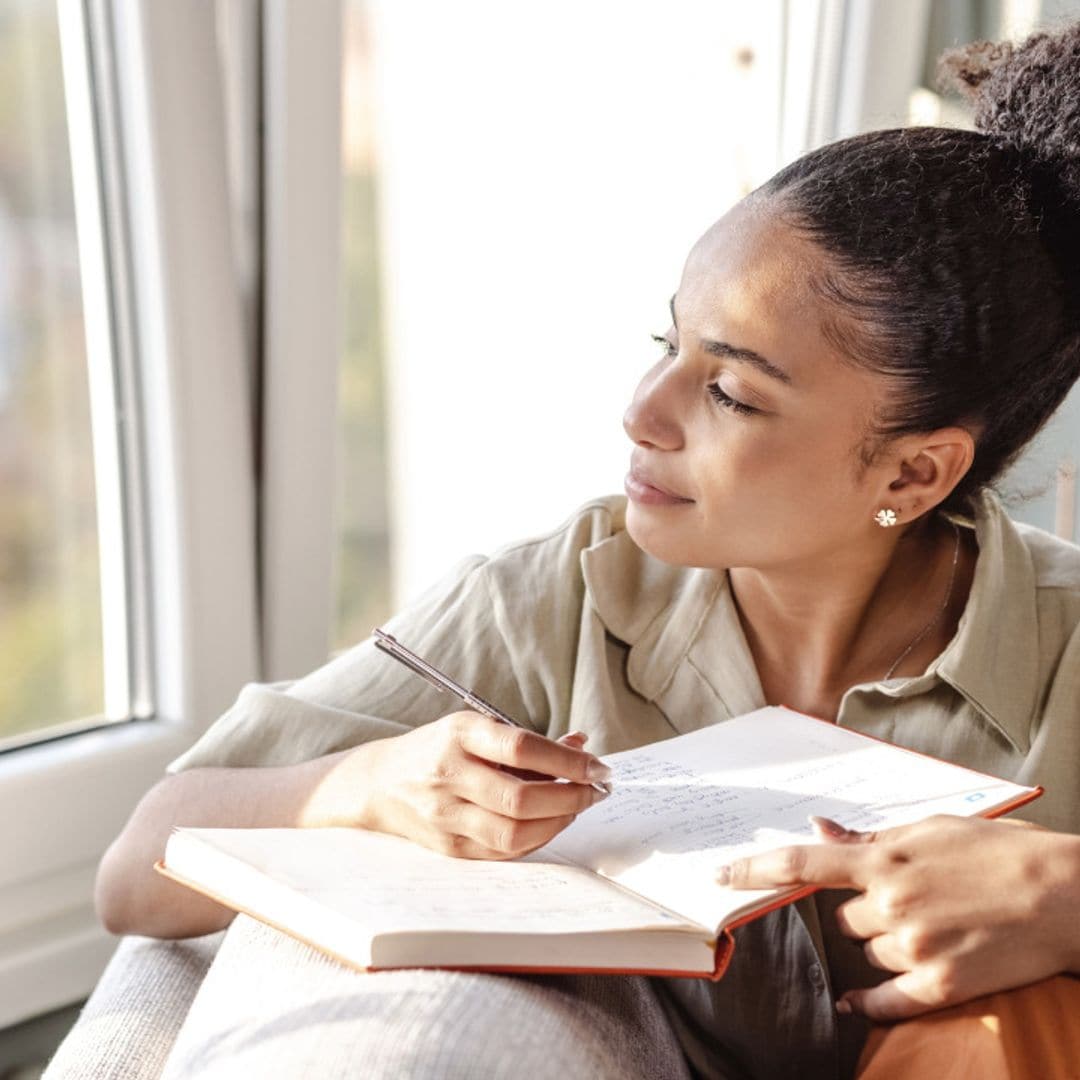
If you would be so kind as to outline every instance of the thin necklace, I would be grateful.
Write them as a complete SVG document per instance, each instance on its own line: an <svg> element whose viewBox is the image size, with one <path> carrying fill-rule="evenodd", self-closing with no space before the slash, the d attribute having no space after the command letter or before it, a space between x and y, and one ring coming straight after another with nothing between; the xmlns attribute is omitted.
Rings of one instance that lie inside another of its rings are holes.
<svg viewBox="0 0 1080 1080"><path fill-rule="evenodd" d="M955 580L960 544L960 531L955 522L950 522L954 531L955 539L951 571L948 585L943 602L932 618L920 631L893 663L885 675L883 681L889 680L899 665L926 636L942 617L947 609L950 601Z"/></svg>

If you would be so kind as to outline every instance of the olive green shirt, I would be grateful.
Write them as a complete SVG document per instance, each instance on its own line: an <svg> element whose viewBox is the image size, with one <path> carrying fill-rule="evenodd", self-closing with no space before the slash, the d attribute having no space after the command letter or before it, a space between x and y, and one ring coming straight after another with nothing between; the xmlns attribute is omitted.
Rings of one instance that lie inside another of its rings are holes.
<svg viewBox="0 0 1080 1080"><path fill-rule="evenodd" d="M591 752L605 754L665 739L757 709L766 703L725 572L665 565L638 549L625 530L622 496L590 501L555 532L467 561L448 579L386 625L404 643L511 715L554 738L576 728L588 733ZM1022 816L1056 829L1080 832L1080 548L1009 520L994 496L980 500L973 524L979 551L970 595L954 638L921 676L851 686L842 698L837 723L919 751L1047 790ZM847 1071L857 1038L839 1031L831 999L849 986L879 981L857 946L837 934L830 914L840 894L823 894L739 930L732 969L720 983L662 979L687 1053L704 1075L837 1075ZM258 766L294 763L402 732L458 709L461 705L376 650L369 639L292 684L246 686L233 706L169 770L206 766Z"/></svg>

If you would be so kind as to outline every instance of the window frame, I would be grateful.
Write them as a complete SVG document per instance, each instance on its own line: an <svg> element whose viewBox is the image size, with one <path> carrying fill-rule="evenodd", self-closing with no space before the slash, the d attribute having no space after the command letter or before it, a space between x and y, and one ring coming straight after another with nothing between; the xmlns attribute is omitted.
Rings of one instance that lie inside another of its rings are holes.
<svg viewBox="0 0 1080 1080"><path fill-rule="evenodd" d="M341 152L343 7L339 0L300 4L285 0L264 0L262 29L263 109L263 304L261 360L260 573L262 672L268 682L296 678L327 662L336 602L334 565L337 549L335 518L338 443L337 407L343 337L341 319Z"/></svg>
<svg viewBox="0 0 1080 1080"><path fill-rule="evenodd" d="M144 5L135 0L58 0L74 177L88 342L95 364L93 417L103 524L103 599L108 659L106 718L127 720L23 747L0 754L0 819L17 824L0 832L0 1027L85 996L115 944L93 914L92 890L96 864L140 797L175 756L258 675L255 505L251 398L242 328L242 306L231 246L225 125L214 4ZM118 393L136 394L141 432L126 424ZM151 670L154 677L153 708L147 695Z"/></svg>

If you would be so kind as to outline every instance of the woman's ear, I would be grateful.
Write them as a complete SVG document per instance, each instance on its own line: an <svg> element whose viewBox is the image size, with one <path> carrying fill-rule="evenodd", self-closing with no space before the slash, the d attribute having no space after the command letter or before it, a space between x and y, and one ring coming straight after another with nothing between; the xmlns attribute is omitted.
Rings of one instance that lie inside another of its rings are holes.
<svg viewBox="0 0 1080 1080"><path fill-rule="evenodd" d="M949 427L904 443L898 463L898 473L889 484L889 495L898 504L896 508L906 512L905 516L916 516L944 502L970 469L975 453L974 439L967 429L959 427Z"/></svg>

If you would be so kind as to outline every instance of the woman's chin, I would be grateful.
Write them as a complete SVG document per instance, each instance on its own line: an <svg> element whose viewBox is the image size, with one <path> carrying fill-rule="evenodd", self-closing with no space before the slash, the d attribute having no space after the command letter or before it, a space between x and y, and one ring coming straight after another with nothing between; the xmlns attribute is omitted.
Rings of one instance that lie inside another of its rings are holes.
<svg viewBox="0 0 1080 1080"><path fill-rule="evenodd" d="M665 521L665 514L650 507L628 502L626 510L626 531L638 547L649 555L665 563L688 566L693 564L686 542L687 524L681 527L669 519Z"/></svg>

